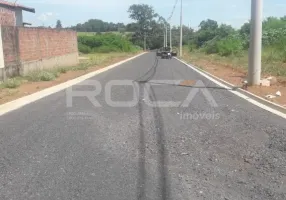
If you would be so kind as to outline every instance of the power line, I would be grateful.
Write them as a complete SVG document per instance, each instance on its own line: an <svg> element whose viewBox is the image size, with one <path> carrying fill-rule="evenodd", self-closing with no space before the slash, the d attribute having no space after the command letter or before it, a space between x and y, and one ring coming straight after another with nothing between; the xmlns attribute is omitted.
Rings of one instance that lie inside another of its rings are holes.
<svg viewBox="0 0 286 200"><path fill-rule="evenodd" d="M171 23L170 21L173 16L175 10L178 2L178 0L176 0L170 15L170 17L166 20L169 21L170 31L169 29L170 33L170 47L172 50L172 30ZM167 28L168 29L166 25L166 46L169 46L167 45L168 43L167 39L168 37L168 32Z"/></svg>
<svg viewBox="0 0 286 200"><path fill-rule="evenodd" d="M170 16L167 20L168 21L172 19L170 18L172 18L178 2L178 0L176 0L174 5Z"/></svg>

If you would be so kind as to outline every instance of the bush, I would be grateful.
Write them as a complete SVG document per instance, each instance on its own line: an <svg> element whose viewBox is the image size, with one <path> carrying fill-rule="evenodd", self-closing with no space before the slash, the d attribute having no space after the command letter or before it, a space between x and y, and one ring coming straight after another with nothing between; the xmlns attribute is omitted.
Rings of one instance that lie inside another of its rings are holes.
<svg viewBox="0 0 286 200"><path fill-rule="evenodd" d="M78 47L79 52L86 54L93 52L92 51L92 49L88 46L80 43L79 42Z"/></svg>
<svg viewBox="0 0 286 200"><path fill-rule="evenodd" d="M21 83L22 82L18 79L16 78L12 78L10 79L9 79L4 82L3 81L3 86L6 88L10 88L10 89L19 87Z"/></svg>
<svg viewBox="0 0 286 200"><path fill-rule="evenodd" d="M83 53L99 52L99 53L120 52L129 52L134 51L134 49L133 45L127 38L116 34L110 33L106 34L98 35L82 35L78 36L78 41L79 51Z"/></svg>
<svg viewBox="0 0 286 200"><path fill-rule="evenodd" d="M197 45L193 42L192 41L189 45L189 51L191 52L197 49L198 49Z"/></svg>
<svg viewBox="0 0 286 200"><path fill-rule="evenodd" d="M241 52L243 49L243 41L239 38L234 37L230 36L217 42L216 46L217 48L218 54L222 56L229 56L233 54L237 54Z"/></svg>
<svg viewBox="0 0 286 200"><path fill-rule="evenodd" d="M218 53L218 49L217 42L218 44L218 39L217 37L205 43L203 47L203 51L207 54L213 54Z"/></svg>
<svg viewBox="0 0 286 200"><path fill-rule="evenodd" d="M117 48L113 46L101 46L101 47L93 49L93 52L102 53L106 53L115 52L122 51Z"/></svg>

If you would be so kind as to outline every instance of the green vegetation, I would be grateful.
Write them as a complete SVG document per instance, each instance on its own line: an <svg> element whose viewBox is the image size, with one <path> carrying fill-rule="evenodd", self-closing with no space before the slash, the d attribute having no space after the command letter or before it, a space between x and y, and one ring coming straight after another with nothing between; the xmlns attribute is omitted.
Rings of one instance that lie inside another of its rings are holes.
<svg viewBox="0 0 286 200"><path fill-rule="evenodd" d="M125 36L127 37L133 34L133 32L123 32L125 33L117 32L99 32L101 33L93 32L77 32L78 36L91 36L105 34L109 34L111 33L116 35Z"/></svg>
<svg viewBox="0 0 286 200"><path fill-rule="evenodd" d="M246 23L238 30L228 25L223 24L219 25L216 21L209 19L200 23L200 29L192 34L191 38L188 43L189 43L188 48L192 55L198 56L200 54L213 55L208 57L202 55L201 58L209 60L219 60L220 62L239 66L246 71L248 54L250 33L250 23ZM263 23L263 41L262 64L262 72L265 74L269 74L279 76L286 76L286 17L279 18L269 17Z"/></svg>
<svg viewBox="0 0 286 200"><path fill-rule="evenodd" d="M19 87L21 85L22 81L20 78L10 78L12 79L7 79L7 80L0 84L0 88L9 88L11 89Z"/></svg>
<svg viewBox="0 0 286 200"><path fill-rule="evenodd" d="M89 53L93 52L100 53L121 52L133 52L138 50L139 48L134 46L127 38L127 37L121 35L109 33L108 34L104 34L98 35L99 34L93 35L79 35L78 38L78 45L79 51L86 54Z"/></svg>
<svg viewBox="0 0 286 200"><path fill-rule="evenodd" d="M102 32L115 32L113 31L124 32L125 30L125 25L122 23L115 23L117 24L110 22L112 23L105 22L101 20L97 19L91 19L86 22L82 24L78 24L75 26L73 26L70 28L79 32L93 32L97 33Z"/></svg>
<svg viewBox="0 0 286 200"><path fill-rule="evenodd" d="M130 23L126 25L122 23L111 23L105 22L101 20L95 19L91 19L84 23L72 27L70 28L77 31L79 37L88 36L95 36L99 37L100 35L111 34L123 37L134 45L143 49L144 47L144 39L146 39L146 49L157 49L163 47L163 34L165 30L164 26L168 21L154 11L153 7L145 4L135 4L130 6L128 10L129 16L134 22ZM106 52L123 51L120 47L115 46L111 47L110 44L106 45L102 45L105 47L96 48L90 45L79 43L79 48L80 52L84 53L95 52ZM180 26L172 26L173 46L178 46L180 37ZM193 32L194 31L186 26L183 26L183 44L187 44Z"/></svg>
<svg viewBox="0 0 286 200"><path fill-rule="evenodd" d="M41 71L35 71L28 74L25 78L30 81L32 82L45 81L50 81L54 80L59 76L59 72L56 70L45 70Z"/></svg>
<svg viewBox="0 0 286 200"><path fill-rule="evenodd" d="M234 54L236 55L240 54L244 51L248 50L249 46L250 30L250 23L245 23L239 30L235 30L235 29L228 25L222 24L219 26L217 22L209 19L200 23L200 29L192 34L189 47L191 51L198 49L202 49L205 53L210 54L218 54L222 56L229 56ZM281 61L286 62L285 55L286 57L286 50L285 46L286 42L286 21L285 17L281 18L270 17L263 22L263 49L270 53L271 53L270 58L268 54L268 60L272 60L272 58L277 61ZM273 56L277 54L280 56Z"/></svg>

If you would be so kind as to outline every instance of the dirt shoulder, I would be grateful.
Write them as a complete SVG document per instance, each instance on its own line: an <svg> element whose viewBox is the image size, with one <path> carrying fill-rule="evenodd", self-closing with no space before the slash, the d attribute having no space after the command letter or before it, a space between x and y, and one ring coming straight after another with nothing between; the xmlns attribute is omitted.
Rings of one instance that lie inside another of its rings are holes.
<svg viewBox="0 0 286 200"><path fill-rule="evenodd" d="M206 58L207 55L198 57L189 53L183 56L183 59L189 63L193 64L201 69L206 71L236 86L241 87L243 86L243 82L247 79L247 74L246 70L241 68L230 62L221 62L214 59L210 56ZM257 86L247 87L246 90L256 95L273 102L281 105L286 108L286 77L276 77L278 81L275 85L271 85L270 87ZM273 99L267 99L266 96L269 95L275 95L279 90L282 95L281 97L277 96ZM263 75L263 79L268 77L271 75Z"/></svg>
<svg viewBox="0 0 286 200"><path fill-rule="evenodd" d="M64 68L67 70L61 73L60 73L56 79L49 81L39 81L35 82L26 80L25 79L21 80L21 83L19 87L13 88L0 88L0 105L14 100L34 93L42 90L59 84L68 81L86 74L103 68L136 55L137 54L131 53L121 53L113 55L107 56L106 57L100 64L95 64L85 69L78 69L74 70L74 68ZM83 59L82 63L83 62L84 62L89 59ZM21 79L23 78L19 77L17 77Z"/></svg>

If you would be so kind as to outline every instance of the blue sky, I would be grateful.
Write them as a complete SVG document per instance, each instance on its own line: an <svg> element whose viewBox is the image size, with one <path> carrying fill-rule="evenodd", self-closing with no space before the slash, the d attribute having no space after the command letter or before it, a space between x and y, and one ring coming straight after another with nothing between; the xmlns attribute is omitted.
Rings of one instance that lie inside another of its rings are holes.
<svg viewBox="0 0 286 200"><path fill-rule="evenodd" d="M59 18L64 26L68 26L87 21L88 19L95 18L110 22L121 22L128 23L132 21L128 18L127 10L129 6L133 4L142 3L148 4L153 6L156 12L166 18L170 15L173 6L176 0L94 0L18 0L17 3L26 6L36 8L36 14L29 13L25 12L24 17L24 22L30 22L35 25L55 26L56 20ZM196 28L201 21L208 18L216 20L220 23L230 24L237 28L241 26L245 22L249 20L250 16L250 8L251 0L183 0L184 18L184 24L188 25L190 23L191 27ZM264 0L264 17L273 16L282 16L286 15L286 4L285 0ZM179 6L178 4L171 22L176 25L179 25Z"/></svg>

